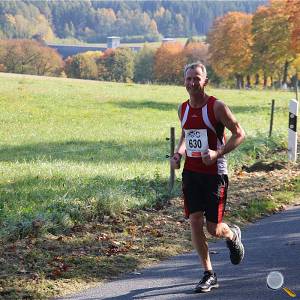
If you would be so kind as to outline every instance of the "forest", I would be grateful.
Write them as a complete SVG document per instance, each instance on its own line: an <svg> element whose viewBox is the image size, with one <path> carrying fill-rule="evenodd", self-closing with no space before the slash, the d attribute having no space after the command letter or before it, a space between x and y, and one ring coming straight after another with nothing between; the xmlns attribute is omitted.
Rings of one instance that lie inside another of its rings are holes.
<svg viewBox="0 0 300 300"><path fill-rule="evenodd" d="M122 37L122 42L132 42L157 41L164 37L184 37L206 35L215 18L223 15L230 11L240 11L248 13L253 13L259 5L265 4L267 1L260 0L246 1L159 1L67 1L63 0L57 1L23 1L0 1L0 38L30 38L37 35L48 41L55 39L72 39L93 43L105 42L107 36L116 35Z"/></svg>

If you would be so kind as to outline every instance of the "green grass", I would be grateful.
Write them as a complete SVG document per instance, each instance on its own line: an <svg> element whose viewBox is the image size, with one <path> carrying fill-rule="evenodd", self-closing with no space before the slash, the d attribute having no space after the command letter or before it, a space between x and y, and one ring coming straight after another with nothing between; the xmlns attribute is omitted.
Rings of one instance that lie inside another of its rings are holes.
<svg viewBox="0 0 300 300"><path fill-rule="evenodd" d="M260 198L258 199L254 199L247 203L245 203L232 212L228 220L237 221L241 224L244 224L248 222L252 222L263 216L270 214L282 209L285 205L299 204L300 184L300 177L295 178L290 180L283 184L280 191L276 191L267 197Z"/></svg>
<svg viewBox="0 0 300 300"><path fill-rule="evenodd" d="M10 235L14 237L22 237L35 230L45 230L56 232L70 228L76 224L95 219L101 220L105 215L112 214L134 207L148 205L155 205L166 198L169 169L168 161L165 157L169 150L169 145L165 139L169 134L170 127L174 126L178 137L180 130L177 115L177 105L188 97L183 87L171 86L143 85L23 76L0 74L1 129L0 134L0 235ZM248 138L242 147L228 157L233 168L239 167L243 163L250 163L258 155L263 156L272 148L286 146L288 111L288 102L293 97L293 93L273 91L245 91L208 89L207 92L218 97L228 104L246 131ZM267 138L269 127L269 115L271 99L276 99L276 110L274 122L274 136L271 140ZM32 223L33 219L43 226L35 228ZM177 186L174 193L179 192Z"/></svg>

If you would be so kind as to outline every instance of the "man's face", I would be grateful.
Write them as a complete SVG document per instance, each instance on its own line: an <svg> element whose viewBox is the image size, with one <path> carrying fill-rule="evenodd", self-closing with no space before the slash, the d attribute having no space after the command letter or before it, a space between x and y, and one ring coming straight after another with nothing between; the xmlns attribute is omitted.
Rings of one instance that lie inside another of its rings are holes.
<svg viewBox="0 0 300 300"><path fill-rule="evenodd" d="M204 86L205 86L207 82L206 77L203 73L201 68L199 67L198 67L194 69L189 69L186 73L185 78L185 82L184 82L186 89L187 90L189 94L203 94L204 90Z"/></svg>

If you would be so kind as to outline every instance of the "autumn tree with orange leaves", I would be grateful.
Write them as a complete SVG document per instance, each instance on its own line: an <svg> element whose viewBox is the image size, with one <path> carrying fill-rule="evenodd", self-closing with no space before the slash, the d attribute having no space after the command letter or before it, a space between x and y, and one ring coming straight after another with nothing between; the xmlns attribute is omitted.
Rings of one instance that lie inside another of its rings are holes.
<svg viewBox="0 0 300 300"><path fill-rule="evenodd" d="M253 17L253 24L252 28L253 38L253 71L263 73L264 81L264 87L266 87L268 76L271 80L272 86L275 79L278 83L285 85L287 84L288 71L290 64L295 59L295 50L291 44L291 37L292 29L287 10L287 1L283 0L284 1L270 1L270 5L259 7Z"/></svg>
<svg viewBox="0 0 300 300"><path fill-rule="evenodd" d="M291 45L294 50L298 53L300 53L300 0L287 0L286 5L286 9L288 13L289 17L289 21L291 24Z"/></svg>
<svg viewBox="0 0 300 300"><path fill-rule="evenodd" d="M200 61L206 65L208 62L208 48L209 48L208 44L207 44L203 42L198 41L194 42L191 42L185 45L184 49L183 50L183 54L187 61L187 63L191 63L196 61Z"/></svg>
<svg viewBox="0 0 300 300"><path fill-rule="evenodd" d="M98 73L97 60L99 60L103 55L104 54L100 51L88 51L84 53L80 53L71 57L68 57L65 61L65 67L64 69L67 76L72 78L91 79L93 80L98 79L99 74Z"/></svg>
<svg viewBox="0 0 300 300"><path fill-rule="evenodd" d="M300 8L299 10L300 4L300 0L286 0L286 9L288 13L289 17L288 21L289 21L291 28L291 47L295 52L295 59L292 63L292 67L294 68L294 72L297 77L297 74L300 74Z"/></svg>
<svg viewBox="0 0 300 300"><path fill-rule="evenodd" d="M157 50L155 55L154 64L154 73L155 79L159 82L167 83L172 84L181 84L183 81L183 68L186 63L186 59L183 54L183 46L181 43L173 42L169 42L167 43L163 43Z"/></svg>
<svg viewBox="0 0 300 300"><path fill-rule="evenodd" d="M224 16L216 19L211 30L208 35L208 39L210 56L210 63L214 71L219 75L225 78L230 78L234 77L236 80L236 87L240 88L244 86L244 77L248 75L252 57L251 47L252 45L252 36L251 29L252 15L239 12L230 12ZM250 84L248 76L248 85Z"/></svg>
<svg viewBox="0 0 300 300"><path fill-rule="evenodd" d="M55 50L35 41L23 39L21 40L15 39L10 40L0 40L0 65L2 65L1 69L5 70L6 72L13 73L27 74L38 75L59 76L62 72L64 63L60 55Z"/></svg>

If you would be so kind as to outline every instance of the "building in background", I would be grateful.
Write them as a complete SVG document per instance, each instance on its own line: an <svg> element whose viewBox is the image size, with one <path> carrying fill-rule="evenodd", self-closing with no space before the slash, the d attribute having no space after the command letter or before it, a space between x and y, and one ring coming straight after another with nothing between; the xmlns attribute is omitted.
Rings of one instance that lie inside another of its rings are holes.
<svg viewBox="0 0 300 300"><path fill-rule="evenodd" d="M110 36L112 37L107 37L107 48L111 48L114 49L120 46L120 37L114 36Z"/></svg>

